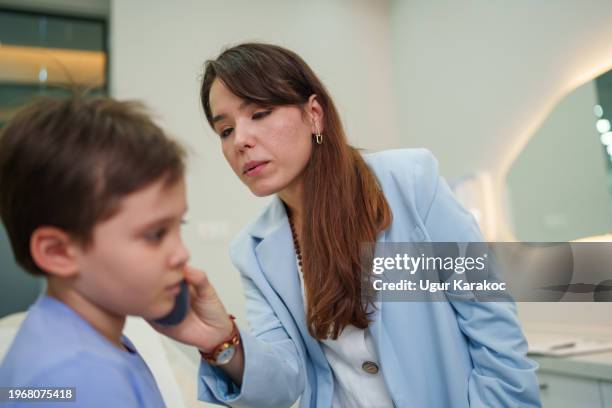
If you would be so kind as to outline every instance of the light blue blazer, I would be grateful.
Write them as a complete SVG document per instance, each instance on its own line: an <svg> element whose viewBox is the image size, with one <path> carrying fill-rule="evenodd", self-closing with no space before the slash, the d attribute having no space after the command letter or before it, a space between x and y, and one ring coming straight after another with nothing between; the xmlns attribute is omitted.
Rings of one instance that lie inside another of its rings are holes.
<svg viewBox="0 0 612 408"><path fill-rule="evenodd" d="M540 407L536 364L526 357L527 343L521 331L513 303L474 302L456 301L449 297L449 302L379 302L370 326L384 379L396 407L489 407ZM302 295L288 219L283 205L277 197L254 222L245 228L235 239L230 250L231 259L240 272L247 301L247 317L252 331L240 329L245 353L245 368L242 387L238 388L218 369L202 362L198 376L198 395L201 400L238 407L289 407L301 396L300 407L331 407L333 391L333 375L319 342L310 336L307 329ZM366 155L365 159L376 175L393 213L392 225L379 235L379 242L454 242L484 241L475 220L455 199L447 184L439 175L436 159L425 149L403 149Z"/></svg>

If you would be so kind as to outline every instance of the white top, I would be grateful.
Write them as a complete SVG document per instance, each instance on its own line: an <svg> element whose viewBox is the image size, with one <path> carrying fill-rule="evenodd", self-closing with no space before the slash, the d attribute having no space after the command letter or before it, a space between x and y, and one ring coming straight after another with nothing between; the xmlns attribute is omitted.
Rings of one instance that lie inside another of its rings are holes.
<svg viewBox="0 0 612 408"><path fill-rule="evenodd" d="M350 324L342 331L337 340L326 339L320 341L321 344L334 376L334 387L332 408L354 407L359 408L389 408L394 406L385 383L373 340L369 329L359 329ZM364 371L362 365L366 362L375 363L379 371L375 374ZM303 276L299 264L298 266L303 298L306 306Z"/></svg>

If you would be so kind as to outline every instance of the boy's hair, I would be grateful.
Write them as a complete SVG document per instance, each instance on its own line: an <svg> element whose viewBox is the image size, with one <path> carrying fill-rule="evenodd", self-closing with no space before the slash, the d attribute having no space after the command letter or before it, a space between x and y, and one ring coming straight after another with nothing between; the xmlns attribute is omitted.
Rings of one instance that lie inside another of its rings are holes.
<svg viewBox="0 0 612 408"><path fill-rule="evenodd" d="M37 227L50 226L60 228L85 247L91 244L94 226L115 214L123 197L163 178L168 186L178 181L184 174L185 151L178 143L170 139L149 117L143 104L135 102L121 102L105 97L88 98L77 96L68 99L41 99L19 111L0 132L0 216L6 228L17 263L36 276L44 273L31 258L30 237Z"/></svg>

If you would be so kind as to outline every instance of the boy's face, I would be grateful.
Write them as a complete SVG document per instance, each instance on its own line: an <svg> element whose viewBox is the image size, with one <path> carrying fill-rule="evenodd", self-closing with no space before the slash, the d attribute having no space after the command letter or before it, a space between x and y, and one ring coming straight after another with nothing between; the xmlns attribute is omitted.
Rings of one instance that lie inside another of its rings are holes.
<svg viewBox="0 0 612 408"><path fill-rule="evenodd" d="M189 258L189 253L183 243L180 230L183 217L186 211L186 190L183 178L171 185L166 185L160 180L123 198L118 212L109 219L97 224L94 228L92 244L86 249L78 248L76 257L79 273L75 281L75 289L88 300L108 312L118 315L135 315L150 319L162 317L172 309L183 275L182 271Z"/></svg>

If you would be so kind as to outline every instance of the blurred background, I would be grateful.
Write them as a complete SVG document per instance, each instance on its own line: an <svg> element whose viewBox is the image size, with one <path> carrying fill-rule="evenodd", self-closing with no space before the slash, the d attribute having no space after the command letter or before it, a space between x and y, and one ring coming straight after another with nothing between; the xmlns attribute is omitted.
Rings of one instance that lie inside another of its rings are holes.
<svg viewBox="0 0 612 408"><path fill-rule="evenodd" d="M450 183L458 199L475 215L488 241L530 241L609 240L612 229L612 74L612 3L608 0L489 1L361 0L265 1L151 0L0 0L0 127L17 107L39 94L63 94L68 83L75 83L121 99L141 99L152 109L158 123L191 149L188 177L189 210L184 234L192 255L192 264L207 271L226 305L242 321L245 313L239 276L229 261L228 248L231 238L261 211L269 199L257 199L241 184L224 161L217 136L207 126L198 97L203 61L216 57L224 47L246 41L266 41L288 47L302 56L326 84L337 104L351 143L371 151L404 147L426 147L439 159L441 173ZM607 334L612 324L610 303L520 303L519 316L527 330L542 328L554 332ZM0 229L0 317L26 309L41 290L41 282L27 276L15 265L4 231ZM574 393L576 381L562 385L570 395Z"/></svg>

